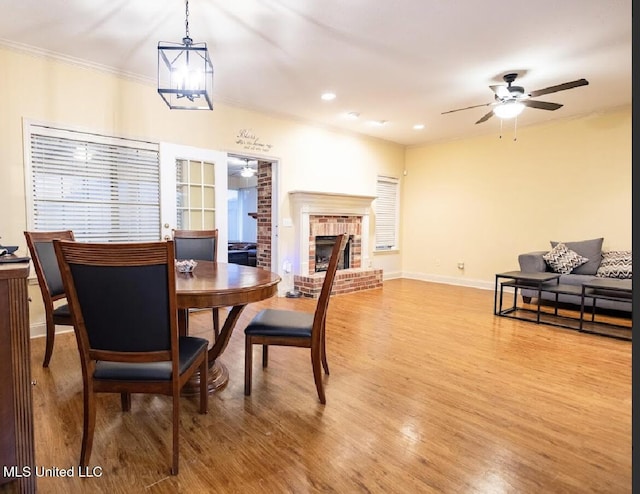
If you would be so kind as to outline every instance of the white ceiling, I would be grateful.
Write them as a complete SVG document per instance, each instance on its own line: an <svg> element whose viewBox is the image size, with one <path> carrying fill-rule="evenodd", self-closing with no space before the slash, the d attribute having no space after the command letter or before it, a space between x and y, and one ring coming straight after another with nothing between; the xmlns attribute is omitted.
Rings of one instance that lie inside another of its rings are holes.
<svg viewBox="0 0 640 494"><path fill-rule="evenodd" d="M555 112L529 108L518 118L518 126L598 112L631 104L632 60L632 0L539 0L535 2L492 0L190 0L189 32L195 43L206 42L214 65L214 112L216 103L238 106L374 136L407 145L499 132L500 121L496 117L478 125L474 123L488 111L487 106L443 115L445 111L494 101L489 85L501 84L504 73L519 72L517 83L527 92L586 77L589 85L535 98L565 105ZM185 33L185 5L183 0L1 0L0 43L6 46L33 49L113 70L156 84L157 41L180 42ZM320 93L331 90L338 95L331 103L320 100ZM349 121L342 116L352 110L362 115L358 121ZM368 126L367 120L387 120L383 127ZM424 131L412 130L415 123L424 123Z"/></svg>

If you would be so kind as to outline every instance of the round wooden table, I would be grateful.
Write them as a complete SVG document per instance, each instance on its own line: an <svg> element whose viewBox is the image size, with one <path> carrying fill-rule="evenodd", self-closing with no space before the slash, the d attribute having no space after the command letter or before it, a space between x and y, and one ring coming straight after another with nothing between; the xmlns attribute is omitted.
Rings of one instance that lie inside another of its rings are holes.
<svg viewBox="0 0 640 494"><path fill-rule="evenodd" d="M221 329L219 336L208 351L208 359L210 368L208 377L210 393L222 388L228 383L228 370L218 359L225 349L241 313L247 304L269 298L277 292L277 286L282 278L277 274L260 268L236 264L205 261L199 261L192 273L176 273L177 304L179 309L179 321L180 333L184 335L188 334L188 325L187 310L193 308L231 307L228 315ZM185 385L186 394L197 394L198 382Z"/></svg>

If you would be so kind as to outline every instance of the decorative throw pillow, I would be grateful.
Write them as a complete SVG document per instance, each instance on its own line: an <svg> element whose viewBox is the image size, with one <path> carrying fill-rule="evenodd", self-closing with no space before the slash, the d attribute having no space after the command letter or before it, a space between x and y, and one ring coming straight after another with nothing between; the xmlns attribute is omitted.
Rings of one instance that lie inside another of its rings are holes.
<svg viewBox="0 0 640 494"><path fill-rule="evenodd" d="M600 264L602 251L603 237L593 239L578 241L570 241L572 242L563 241L567 248L588 259L588 261L574 269L573 274L578 274L595 275ZM559 242L551 241L551 248L555 247Z"/></svg>
<svg viewBox="0 0 640 494"><path fill-rule="evenodd" d="M562 274L569 274L577 267L582 265L588 261L588 259L578 254L574 251L569 249L564 243L558 243L552 250L543 255L543 259L550 265L554 272Z"/></svg>
<svg viewBox="0 0 640 494"><path fill-rule="evenodd" d="M603 277L629 279L632 279L632 252L629 250L624 250L622 251L611 251L603 252L601 262L596 274L597 277Z"/></svg>

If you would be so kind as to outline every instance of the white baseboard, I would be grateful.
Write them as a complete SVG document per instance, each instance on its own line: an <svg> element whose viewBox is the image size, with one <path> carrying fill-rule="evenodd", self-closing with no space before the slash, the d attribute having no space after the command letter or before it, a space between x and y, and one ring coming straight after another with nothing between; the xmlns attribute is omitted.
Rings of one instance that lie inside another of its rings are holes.
<svg viewBox="0 0 640 494"><path fill-rule="evenodd" d="M30 338L37 338L46 336L46 323L40 323L31 325L30 326ZM73 327L69 326L56 326L56 334L60 334L74 331L73 330Z"/></svg>
<svg viewBox="0 0 640 494"><path fill-rule="evenodd" d="M383 271L383 280L384 280L396 279L404 277L401 271L397 271L391 272Z"/></svg>
<svg viewBox="0 0 640 494"><path fill-rule="evenodd" d="M494 282L483 280L475 280L457 277L452 277L421 273L403 272L400 277L423 281L469 287L488 290L494 290Z"/></svg>

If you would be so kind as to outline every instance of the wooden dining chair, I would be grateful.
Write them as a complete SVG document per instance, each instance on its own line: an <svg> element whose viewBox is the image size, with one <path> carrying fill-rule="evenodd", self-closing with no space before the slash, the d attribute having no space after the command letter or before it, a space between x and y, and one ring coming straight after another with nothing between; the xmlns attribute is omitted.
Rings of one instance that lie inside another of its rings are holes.
<svg viewBox="0 0 640 494"><path fill-rule="evenodd" d="M171 471L172 475L178 474L179 436L179 410L181 389L196 371L200 369L200 413L207 413L208 391L207 339L178 335L175 259L173 242L121 243L84 243L54 240L54 246L73 319L83 376L84 416L80 466L87 466L91 455L96 417L96 393L120 393L123 412L131 410L131 393L165 394L172 397L172 429L173 441Z"/></svg>
<svg viewBox="0 0 640 494"><path fill-rule="evenodd" d="M322 381L321 364L326 374L330 374L326 355L325 332L327 310L340 256L343 252L349 235L345 233L336 237L323 283L314 313L300 311L277 309L263 309L254 317L245 329L245 374L244 393L247 397L251 394L253 345L263 345L262 366L267 368L268 362L268 349L269 345L310 348L313 373L319 399L322 404L327 403Z"/></svg>
<svg viewBox="0 0 640 494"><path fill-rule="evenodd" d="M173 238L175 246L175 255L177 260L183 260L187 259L210 261L217 262L217 253L218 229L213 230L172 230ZM216 339L218 338L220 329L219 311L218 308L212 308L213 330ZM185 317L188 322L188 309L185 309Z"/></svg>
<svg viewBox="0 0 640 494"><path fill-rule="evenodd" d="M36 273L45 311L46 337L46 342L43 366L48 368L53 350L56 325L73 326L69 310L68 303L59 303L56 307L56 302L66 299L66 296L57 261L53 246L53 240L65 240L74 241L73 231L69 230L63 231L50 231L44 232L28 231L24 232L28 247Z"/></svg>

